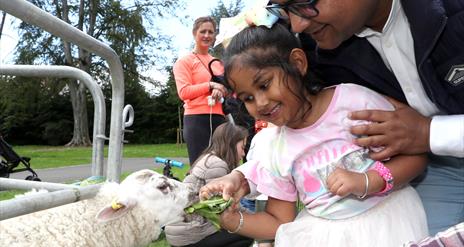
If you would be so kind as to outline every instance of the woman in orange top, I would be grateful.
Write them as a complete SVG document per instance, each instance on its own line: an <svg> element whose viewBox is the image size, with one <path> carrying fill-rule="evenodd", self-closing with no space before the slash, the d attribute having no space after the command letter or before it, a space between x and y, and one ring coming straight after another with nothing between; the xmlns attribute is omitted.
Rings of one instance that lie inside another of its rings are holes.
<svg viewBox="0 0 464 247"><path fill-rule="evenodd" d="M215 58L209 54L209 47L214 43L216 35L216 23L211 16L197 18L194 23L192 32L195 40L195 45L192 52L178 59L174 65L173 70L178 94L180 98L184 103L183 131L183 135L186 142L188 151L190 164L193 164L200 154L209 144L210 137L216 127L225 121L224 113L222 109L221 100L226 94L226 89L223 85L211 81L211 75L208 68L209 62ZM221 63L214 62L211 66L214 74L217 75L223 74L224 69ZM209 95L214 101L208 100Z"/></svg>

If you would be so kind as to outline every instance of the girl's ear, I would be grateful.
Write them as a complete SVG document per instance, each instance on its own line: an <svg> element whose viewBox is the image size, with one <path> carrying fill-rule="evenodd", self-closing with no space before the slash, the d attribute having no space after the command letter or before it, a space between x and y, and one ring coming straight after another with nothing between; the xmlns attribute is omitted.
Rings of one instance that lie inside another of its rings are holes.
<svg viewBox="0 0 464 247"><path fill-rule="evenodd" d="M290 59L289 60L292 65L296 66L296 67L300 72L302 76L306 75L308 67L308 60L307 60L305 52L301 49L297 48L295 48L291 51L290 55Z"/></svg>

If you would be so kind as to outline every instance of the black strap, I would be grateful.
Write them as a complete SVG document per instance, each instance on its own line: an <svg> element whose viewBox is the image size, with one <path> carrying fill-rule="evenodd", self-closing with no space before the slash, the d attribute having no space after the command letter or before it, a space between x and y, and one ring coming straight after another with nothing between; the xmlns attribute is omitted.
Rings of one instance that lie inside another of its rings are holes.
<svg viewBox="0 0 464 247"><path fill-rule="evenodd" d="M208 64L208 67L209 71L212 76L212 77L216 77L217 76L213 73L212 68L213 67L211 67L214 62L218 62L222 64L222 61L220 59L216 58L212 59Z"/></svg>
<svg viewBox="0 0 464 247"><path fill-rule="evenodd" d="M203 66L211 75L212 77L213 75L212 71L211 73L211 69L212 68L208 67L209 66L211 62L210 62L207 67L205 64L206 63L203 63L202 59L196 54L198 53L193 52L193 53L197 58ZM214 60L213 58L212 62Z"/></svg>
<svg viewBox="0 0 464 247"><path fill-rule="evenodd" d="M221 60L217 58L213 58L208 64L208 66L206 66L205 62L204 64L201 58L196 54L198 53L193 52L193 53L199 60L205 69L210 73L211 77L211 81L217 82L219 83L223 83L223 78L222 80L220 79L224 76L220 75L215 75L212 70L212 67L211 67L214 62L218 62L222 63L222 61Z"/></svg>

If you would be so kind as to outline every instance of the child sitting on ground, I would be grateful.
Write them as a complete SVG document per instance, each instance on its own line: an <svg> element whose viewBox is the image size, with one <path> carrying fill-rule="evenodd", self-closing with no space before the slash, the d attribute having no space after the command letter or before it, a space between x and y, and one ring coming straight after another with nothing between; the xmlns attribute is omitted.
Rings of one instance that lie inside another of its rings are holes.
<svg viewBox="0 0 464 247"><path fill-rule="evenodd" d="M212 136L211 145L206 148L192 166L189 173L182 182L189 184L194 190L199 191L199 189L211 180L225 175L229 173L238 166L245 153L244 148L248 134L248 131L243 127L234 124L230 122L226 122L217 127ZM249 238L236 234L230 233L224 230L219 230L210 222L200 215L194 215L192 218L184 222L166 226L165 229L166 238L170 245L174 246L225 247L229 246L240 247L246 247L250 246L253 240Z"/></svg>

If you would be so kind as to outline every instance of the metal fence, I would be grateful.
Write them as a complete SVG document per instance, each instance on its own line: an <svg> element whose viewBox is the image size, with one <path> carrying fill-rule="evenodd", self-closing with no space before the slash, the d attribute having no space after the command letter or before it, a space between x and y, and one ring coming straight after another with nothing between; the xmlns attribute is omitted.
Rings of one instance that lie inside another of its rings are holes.
<svg viewBox="0 0 464 247"><path fill-rule="evenodd" d="M42 10L25 0L0 0L0 9L13 16L38 27L52 34L78 46L103 58L109 65L112 89L110 129L108 151L108 162L106 172L107 181L119 182L122 166L122 151L125 128L131 125L133 121L133 110L131 106L126 107L123 114L124 96L124 78L122 66L119 57L112 48L100 41L86 34L80 30ZM43 188L54 191L46 194L40 194L33 196L14 199L0 202L0 220L6 219L28 213L93 197L99 189L99 185L80 187L69 185L39 182L0 178L0 189L22 189ZM92 175L103 175L103 149L105 138L105 117L106 113L103 94L100 89L88 74L75 68L64 66L1 65L0 65L0 74L6 75L66 77L77 79L84 83L90 91L95 102L92 165ZM123 124L127 116L129 120Z"/></svg>

